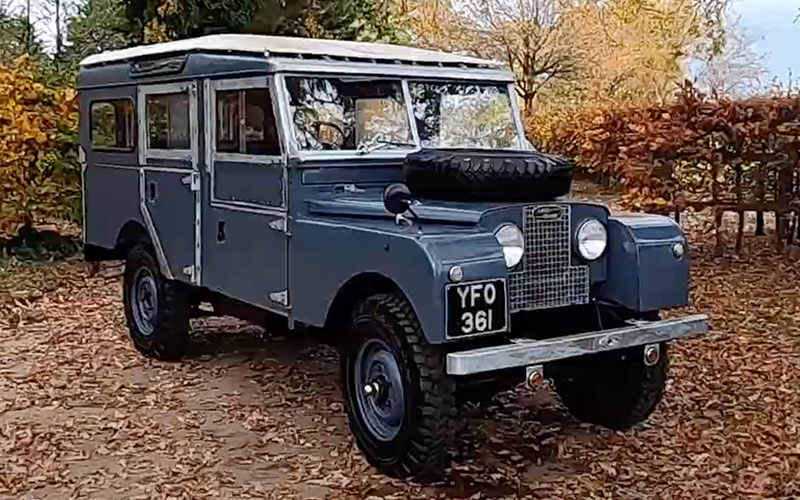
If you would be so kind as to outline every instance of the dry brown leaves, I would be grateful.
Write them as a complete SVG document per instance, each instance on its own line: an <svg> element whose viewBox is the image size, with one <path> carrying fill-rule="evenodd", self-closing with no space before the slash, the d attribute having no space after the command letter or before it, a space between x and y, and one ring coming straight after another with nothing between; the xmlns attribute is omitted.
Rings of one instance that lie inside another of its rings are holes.
<svg viewBox="0 0 800 500"><path fill-rule="evenodd" d="M118 270L109 266L91 277L79 261L31 265L0 263L0 498L215 498L586 498L671 499L792 498L800 495L800 330L800 274L796 255L775 256L770 240L753 239L746 257L713 257L711 246L699 243L694 248L693 285L694 309L712 314L714 333L705 338L678 344L672 350L672 376L664 402L648 422L629 432L614 432L574 422L549 390L532 395L522 389L501 395L500 403L475 415L459 442L452 468L440 484L424 484L386 479L367 465L355 448L344 420L335 351L302 334L265 335L257 328L220 318L199 323L191 355L181 363L150 362L137 354L126 339L121 310Z"/></svg>

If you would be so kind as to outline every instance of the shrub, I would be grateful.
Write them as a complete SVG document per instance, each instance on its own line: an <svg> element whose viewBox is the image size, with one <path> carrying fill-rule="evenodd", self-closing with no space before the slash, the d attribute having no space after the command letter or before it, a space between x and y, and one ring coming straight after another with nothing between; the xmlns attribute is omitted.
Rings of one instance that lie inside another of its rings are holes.
<svg viewBox="0 0 800 500"><path fill-rule="evenodd" d="M591 109L564 120L533 123L528 119L528 132L545 148L574 158L582 172L609 184L621 187L623 200L632 208L658 212L713 208L720 218L721 212L774 211L779 217L792 213L800 216L800 97L765 96L742 100L711 99L700 93L687 82L672 103L658 106ZM736 246L741 244L742 223Z"/></svg>
<svg viewBox="0 0 800 500"><path fill-rule="evenodd" d="M78 120L76 92L74 88L43 82L40 67L31 58L21 57L7 64L0 65L0 235L14 234L22 227L29 227L35 222L56 218L75 220L80 212L80 170L77 153Z"/></svg>

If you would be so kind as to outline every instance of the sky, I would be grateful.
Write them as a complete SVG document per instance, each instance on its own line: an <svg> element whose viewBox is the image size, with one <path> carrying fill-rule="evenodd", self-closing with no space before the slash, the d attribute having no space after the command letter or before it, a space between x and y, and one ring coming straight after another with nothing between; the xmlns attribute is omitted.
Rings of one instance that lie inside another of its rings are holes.
<svg viewBox="0 0 800 500"><path fill-rule="evenodd" d="M735 0L733 4L733 11L740 19L741 25L745 27L749 35L754 42L756 52L764 56L763 62L771 80L776 77L786 84L791 69L794 83L800 81L800 26L800 19L795 21L800 10L800 0Z"/></svg>

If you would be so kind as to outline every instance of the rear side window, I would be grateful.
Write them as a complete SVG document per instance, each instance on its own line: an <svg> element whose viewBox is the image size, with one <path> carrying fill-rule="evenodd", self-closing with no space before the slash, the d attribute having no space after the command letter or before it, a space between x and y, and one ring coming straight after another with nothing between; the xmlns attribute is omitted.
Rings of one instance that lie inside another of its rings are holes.
<svg viewBox="0 0 800 500"><path fill-rule="evenodd" d="M133 150L135 146L135 123L134 104L131 99L119 99L115 100L96 101L91 103L91 140L93 149Z"/></svg>
<svg viewBox="0 0 800 500"><path fill-rule="evenodd" d="M217 142L215 149L219 152L274 156L280 155L280 148L270 93L267 88L254 88L239 90L225 90L217 92L216 133Z"/></svg>
<svg viewBox="0 0 800 500"><path fill-rule="evenodd" d="M151 94L146 95L146 113L148 149L177 150L190 150L190 123L189 96L188 92L175 92L177 93Z"/></svg>

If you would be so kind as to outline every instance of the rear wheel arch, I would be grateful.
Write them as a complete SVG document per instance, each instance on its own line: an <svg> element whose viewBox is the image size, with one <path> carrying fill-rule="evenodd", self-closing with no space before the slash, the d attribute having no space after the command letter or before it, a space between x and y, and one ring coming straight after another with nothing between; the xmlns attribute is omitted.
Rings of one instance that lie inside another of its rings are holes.
<svg viewBox="0 0 800 500"><path fill-rule="evenodd" d="M137 244L142 243L148 246L152 250L152 243L148 233L144 226L138 220L130 219L119 229L114 240L113 247L107 242L102 243L84 242L84 257L87 262L99 262L113 260L125 260L128 254Z"/></svg>
<svg viewBox="0 0 800 500"><path fill-rule="evenodd" d="M139 222L135 220L129 220L121 228L117 236L115 246L115 251L120 259L124 259L131 249L138 244L142 243L146 245L150 248L152 244L149 234L144 226Z"/></svg>

